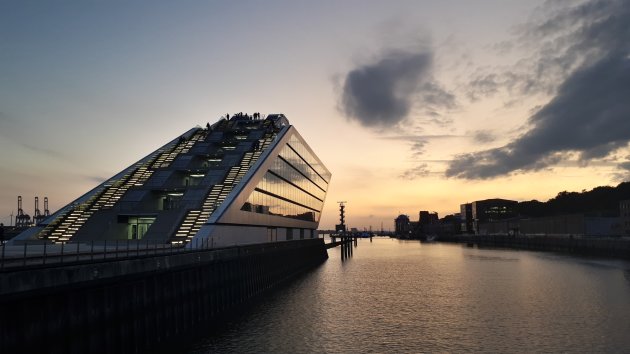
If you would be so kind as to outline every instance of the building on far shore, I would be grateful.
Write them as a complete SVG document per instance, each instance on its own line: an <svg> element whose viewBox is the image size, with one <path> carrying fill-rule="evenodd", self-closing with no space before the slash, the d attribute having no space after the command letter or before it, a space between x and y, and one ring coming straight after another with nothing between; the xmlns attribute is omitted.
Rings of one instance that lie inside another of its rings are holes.
<svg viewBox="0 0 630 354"><path fill-rule="evenodd" d="M424 226L425 225L434 225L439 223L439 219L438 214L437 212L421 211L419 213L419 224Z"/></svg>
<svg viewBox="0 0 630 354"><path fill-rule="evenodd" d="M516 207L519 203L517 201L495 198L493 199L489 199L471 202L473 229L477 235L479 232L479 227L480 223L502 220L508 219L516 216Z"/></svg>
<svg viewBox="0 0 630 354"><path fill-rule="evenodd" d="M518 235L539 236L598 237L617 236L621 234L622 230L618 217L611 217L591 216L584 214L572 214L568 215L562 215L533 218L512 219L484 222L479 224L478 235Z"/></svg>
<svg viewBox="0 0 630 354"><path fill-rule="evenodd" d="M464 234L470 234L474 233L473 225L472 208L472 204L470 203L460 204L460 215L461 225L460 232Z"/></svg>
<svg viewBox="0 0 630 354"><path fill-rule="evenodd" d="M395 222L395 232L396 236L403 237L409 237L409 235L411 231L411 223L409 218L407 215L401 214L394 220Z"/></svg>
<svg viewBox="0 0 630 354"><path fill-rule="evenodd" d="M623 200L619 202L620 222L621 230L624 236L630 236L630 200Z"/></svg>
<svg viewBox="0 0 630 354"><path fill-rule="evenodd" d="M479 234L479 224L500 220L510 219L516 216L516 206L519 205L517 201L495 198L466 203L460 205L461 225L461 232L465 234Z"/></svg>

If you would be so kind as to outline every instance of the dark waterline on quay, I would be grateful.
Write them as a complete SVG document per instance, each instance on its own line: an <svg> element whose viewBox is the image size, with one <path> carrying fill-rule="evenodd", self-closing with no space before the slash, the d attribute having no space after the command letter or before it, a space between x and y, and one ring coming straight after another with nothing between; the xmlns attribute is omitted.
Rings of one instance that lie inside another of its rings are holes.
<svg viewBox="0 0 630 354"><path fill-rule="evenodd" d="M176 351L190 353L339 353L391 352L402 353L435 352L625 352L630 346L630 263L624 260L574 256L547 252L470 248L460 244L426 243L378 238L359 240L352 257L342 260L340 247L328 249L329 258L325 263L266 295L244 312L213 330L210 334L190 340Z"/></svg>

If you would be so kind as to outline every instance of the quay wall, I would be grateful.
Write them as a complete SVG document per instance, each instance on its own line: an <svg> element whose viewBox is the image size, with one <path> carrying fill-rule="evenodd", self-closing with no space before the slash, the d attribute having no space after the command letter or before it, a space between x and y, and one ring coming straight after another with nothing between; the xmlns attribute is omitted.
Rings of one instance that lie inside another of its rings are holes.
<svg viewBox="0 0 630 354"><path fill-rule="evenodd" d="M614 238L610 237L606 238L600 237L577 237L546 235L531 235L527 236L521 235L452 235L450 236L441 236L438 241L445 242L451 242L464 243L471 246L476 245L480 247L494 247L557 252L606 257L623 258L630 259L630 239L618 237Z"/></svg>
<svg viewBox="0 0 630 354"><path fill-rule="evenodd" d="M135 353L151 351L173 342L207 324L217 320L251 299L285 280L320 264L328 257L323 239L312 239L233 247L223 249L191 251L179 254L147 256L135 259L100 261L87 264L63 265L20 270L11 270L0 273L0 353Z"/></svg>

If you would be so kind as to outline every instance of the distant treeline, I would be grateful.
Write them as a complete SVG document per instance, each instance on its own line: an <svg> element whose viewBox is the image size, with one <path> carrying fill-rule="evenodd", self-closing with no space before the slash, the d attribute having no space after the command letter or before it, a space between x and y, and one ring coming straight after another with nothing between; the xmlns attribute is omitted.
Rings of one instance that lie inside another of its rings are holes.
<svg viewBox="0 0 630 354"><path fill-rule="evenodd" d="M584 213L593 216L619 216L619 202L622 200L630 199L630 182L624 182L615 187L605 186L597 187L589 191L584 190L581 192L570 192L564 191L559 193L556 197L552 198L546 202L542 202L535 200L522 202L518 203L517 212L520 216L534 217L551 216L555 215Z"/></svg>

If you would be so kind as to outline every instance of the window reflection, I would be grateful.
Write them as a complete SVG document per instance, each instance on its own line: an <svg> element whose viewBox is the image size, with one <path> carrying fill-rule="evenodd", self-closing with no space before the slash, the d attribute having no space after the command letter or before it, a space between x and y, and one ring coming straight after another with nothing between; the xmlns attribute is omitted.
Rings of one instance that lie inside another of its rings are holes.
<svg viewBox="0 0 630 354"><path fill-rule="evenodd" d="M279 155L240 210L263 214L274 215L308 221L318 222L322 208L331 174L315 156L311 154L306 146L294 135L280 151Z"/></svg>
<svg viewBox="0 0 630 354"><path fill-rule="evenodd" d="M331 174L326 168L315 156L310 153L308 149L303 142L298 139L294 134L290 139L288 145L296 151L310 166L324 181L324 182L329 183Z"/></svg>
<svg viewBox="0 0 630 354"><path fill-rule="evenodd" d="M273 215L308 221L317 222L319 219L320 213L298 205L258 191L254 191L246 203L242 206L241 210L263 214Z"/></svg>

